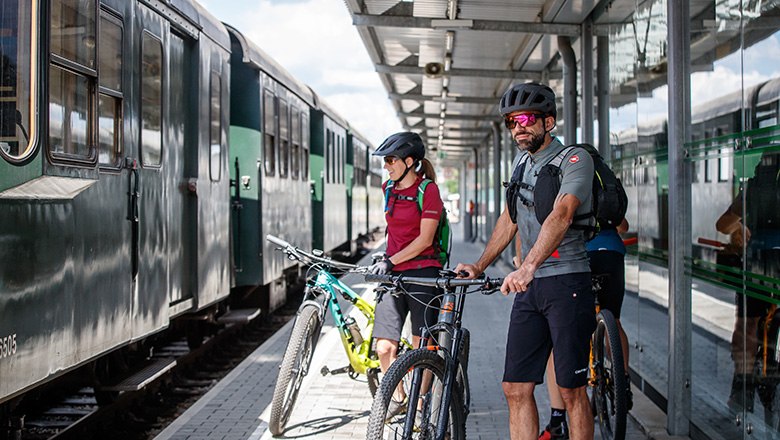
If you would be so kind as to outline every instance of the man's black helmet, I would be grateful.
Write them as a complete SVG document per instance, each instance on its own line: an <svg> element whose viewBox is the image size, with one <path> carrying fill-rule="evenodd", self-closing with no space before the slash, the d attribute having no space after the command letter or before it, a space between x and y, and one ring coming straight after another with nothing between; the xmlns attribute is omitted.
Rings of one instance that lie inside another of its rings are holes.
<svg viewBox="0 0 780 440"><path fill-rule="evenodd" d="M557 111L555 99L555 94L551 88L545 85L531 82L532 83L515 84L506 91L500 100L499 109L502 116L518 111L536 111L546 115L550 115L557 118Z"/></svg>
<svg viewBox="0 0 780 440"><path fill-rule="evenodd" d="M422 139L417 133L411 132L400 132L392 135L385 139L379 147L372 155L377 156L396 156L402 158L411 157L416 160L422 160L425 155L425 148Z"/></svg>

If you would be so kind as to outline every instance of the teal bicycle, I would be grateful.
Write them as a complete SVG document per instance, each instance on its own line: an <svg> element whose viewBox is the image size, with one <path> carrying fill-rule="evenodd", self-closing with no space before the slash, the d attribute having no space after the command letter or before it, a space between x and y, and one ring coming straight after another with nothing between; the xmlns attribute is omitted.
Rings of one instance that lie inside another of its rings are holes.
<svg viewBox="0 0 780 440"><path fill-rule="evenodd" d="M303 379L307 375L325 318L326 311L330 311L339 334L349 362L347 366L332 371L324 366L321 371L322 375L346 373L353 379L365 374L371 395L375 395L380 383L379 361L374 349L372 337L374 322L374 304L362 298L336 277L349 272L365 274L368 267L339 262L324 256L321 251L315 250L307 252L275 236L267 235L265 239L279 246L278 250L284 252L289 259L297 261L308 268L303 300L298 310L273 393L269 430L275 437L284 432L295 404ZM362 329L355 319L344 314L338 300L339 296L357 308L367 321ZM404 338L398 350L410 348L411 344Z"/></svg>

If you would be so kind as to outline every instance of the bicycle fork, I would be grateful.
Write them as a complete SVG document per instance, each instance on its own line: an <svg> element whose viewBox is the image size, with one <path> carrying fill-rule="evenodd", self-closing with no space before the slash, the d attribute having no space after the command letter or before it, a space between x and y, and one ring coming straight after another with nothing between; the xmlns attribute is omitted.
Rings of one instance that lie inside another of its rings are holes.
<svg viewBox="0 0 780 440"><path fill-rule="evenodd" d="M449 419L450 397L456 382L457 373L459 366L459 355L463 339L463 330L454 323L455 316L461 316L463 307L463 298L447 292L443 297L437 324L428 328L422 328L421 347L436 351L444 357L445 367L442 387L438 390L431 390L432 394L424 405L423 410L430 410L430 406L436 402L440 403L436 420L435 440L445 440ZM418 404L417 398L410 398L404 426L403 438L411 438ZM420 392L424 379L424 368L416 368L413 374L410 396L420 396ZM429 344L432 334L439 330L438 344ZM419 429L426 429L422 425ZM430 382L429 387L434 384Z"/></svg>

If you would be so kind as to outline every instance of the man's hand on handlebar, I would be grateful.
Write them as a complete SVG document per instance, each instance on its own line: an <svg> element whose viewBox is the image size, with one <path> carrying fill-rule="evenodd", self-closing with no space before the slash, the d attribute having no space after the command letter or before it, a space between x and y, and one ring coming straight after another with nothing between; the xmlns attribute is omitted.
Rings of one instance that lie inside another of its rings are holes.
<svg viewBox="0 0 780 440"><path fill-rule="evenodd" d="M511 292L522 293L526 291L533 278L535 271L528 266L521 265L521 267L515 271L512 272L505 277L501 289L502 294L507 295Z"/></svg>
<svg viewBox="0 0 780 440"><path fill-rule="evenodd" d="M477 266L473 264L469 264L459 263L454 270L455 273L458 274L458 278L474 279L482 273L482 271L478 270Z"/></svg>

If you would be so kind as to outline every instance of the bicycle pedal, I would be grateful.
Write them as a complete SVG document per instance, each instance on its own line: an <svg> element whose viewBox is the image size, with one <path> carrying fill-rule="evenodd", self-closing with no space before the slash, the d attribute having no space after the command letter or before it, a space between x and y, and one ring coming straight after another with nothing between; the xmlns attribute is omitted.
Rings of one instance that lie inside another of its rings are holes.
<svg viewBox="0 0 780 440"><path fill-rule="evenodd" d="M320 371L320 372L322 376L327 376L330 372L329 368L327 366L323 366Z"/></svg>

